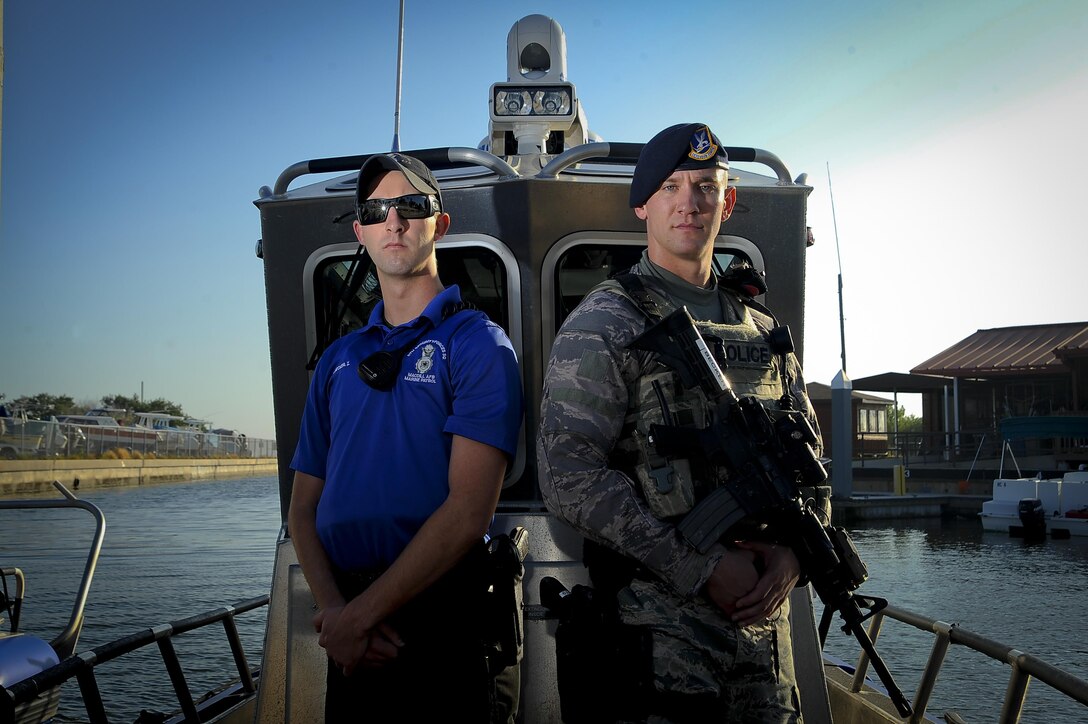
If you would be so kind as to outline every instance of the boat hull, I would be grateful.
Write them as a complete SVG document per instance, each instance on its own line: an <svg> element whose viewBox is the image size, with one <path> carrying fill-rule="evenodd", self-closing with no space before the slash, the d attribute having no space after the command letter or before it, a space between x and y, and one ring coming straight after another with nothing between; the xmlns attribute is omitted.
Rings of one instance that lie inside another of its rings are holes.
<svg viewBox="0 0 1088 724"><path fill-rule="evenodd" d="M994 481L992 499L984 503L980 518L984 530L1003 533L1019 537L1027 532L1019 512L1021 501L1037 501L1044 513L1045 535L1052 538L1088 537L1088 471L1067 472L1062 478L1054 479L1030 478L1008 479L998 479Z"/></svg>
<svg viewBox="0 0 1088 724"><path fill-rule="evenodd" d="M1045 516L1046 535L1053 538L1067 538L1072 536L1083 537L1088 537L1088 519ZM1018 517L1003 515L990 515L980 514L980 518L984 531L999 532L1017 537L1022 536L1024 527Z"/></svg>

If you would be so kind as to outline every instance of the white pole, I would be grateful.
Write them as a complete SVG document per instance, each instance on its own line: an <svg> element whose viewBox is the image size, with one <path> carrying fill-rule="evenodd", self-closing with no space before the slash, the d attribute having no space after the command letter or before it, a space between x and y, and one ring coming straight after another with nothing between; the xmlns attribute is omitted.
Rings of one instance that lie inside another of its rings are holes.
<svg viewBox="0 0 1088 724"><path fill-rule="evenodd" d="M835 236L838 265L838 285L840 328L841 358L842 368L843 372L847 371L844 314L843 289L843 280L839 239L837 228L837 221L834 204L829 163L825 162L827 168L829 191Z"/></svg>

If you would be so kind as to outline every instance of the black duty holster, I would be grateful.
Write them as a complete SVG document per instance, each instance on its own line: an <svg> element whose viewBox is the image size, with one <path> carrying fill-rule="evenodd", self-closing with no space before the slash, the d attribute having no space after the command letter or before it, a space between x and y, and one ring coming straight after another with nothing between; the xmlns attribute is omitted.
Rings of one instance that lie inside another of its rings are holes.
<svg viewBox="0 0 1088 724"><path fill-rule="evenodd" d="M492 589L490 594L491 610L488 619L493 627L487 647L489 663L493 673L519 663L523 654L524 637L523 624L523 593L524 561L528 553L528 533L524 527L516 527L508 534L501 534L492 538L490 546Z"/></svg>
<svg viewBox="0 0 1088 724"><path fill-rule="evenodd" d="M541 602L559 621L556 631L556 665L562 722L569 724L597 724L601 722L645 718L652 695L652 647L648 628L624 625L619 619L616 604L616 592L638 575L636 570L621 570L608 577L593 576L594 587L576 585L569 591L554 579L546 578L541 581Z"/></svg>

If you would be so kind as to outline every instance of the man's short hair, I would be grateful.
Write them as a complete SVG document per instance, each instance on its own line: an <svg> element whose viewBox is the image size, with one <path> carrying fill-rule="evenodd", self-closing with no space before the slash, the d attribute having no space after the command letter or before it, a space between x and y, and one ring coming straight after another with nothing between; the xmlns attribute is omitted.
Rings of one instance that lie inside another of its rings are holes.
<svg viewBox="0 0 1088 724"><path fill-rule="evenodd" d="M633 175L630 192L629 203L632 208L643 206L674 171L705 168L719 168L728 169L728 156L719 140L705 123L686 123L668 127L654 136L642 149Z"/></svg>

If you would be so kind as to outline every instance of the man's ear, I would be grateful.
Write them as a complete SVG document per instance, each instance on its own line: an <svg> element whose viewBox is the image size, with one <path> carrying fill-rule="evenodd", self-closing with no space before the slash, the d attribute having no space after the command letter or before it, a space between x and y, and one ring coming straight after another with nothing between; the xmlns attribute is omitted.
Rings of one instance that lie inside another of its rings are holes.
<svg viewBox="0 0 1088 724"><path fill-rule="evenodd" d="M438 215L436 222L434 240L436 241L442 238L447 232L451 223L451 218L448 213L443 212Z"/></svg>
<svg viewBox="0 0 1088 724"><path fill-rule="evenodd" d="M633 210L637 218L641 220L646 220L647 216L644 204L643 206L634 207Z"/></svg>
<svg viewBox="0 0 1088 724"><path fill-rule="evenodd" d="M356 237L360 244L363 244L362 228L363 228L357 218L353 223L352 227Z"/></svg>
<svg viewBox="0 0 1088 724"><path fill-rule="evenodd" d="M722 222L726 221L730 216L735 205L736 199L736 187L727 187L725 195L722 216Z"/></svg>

